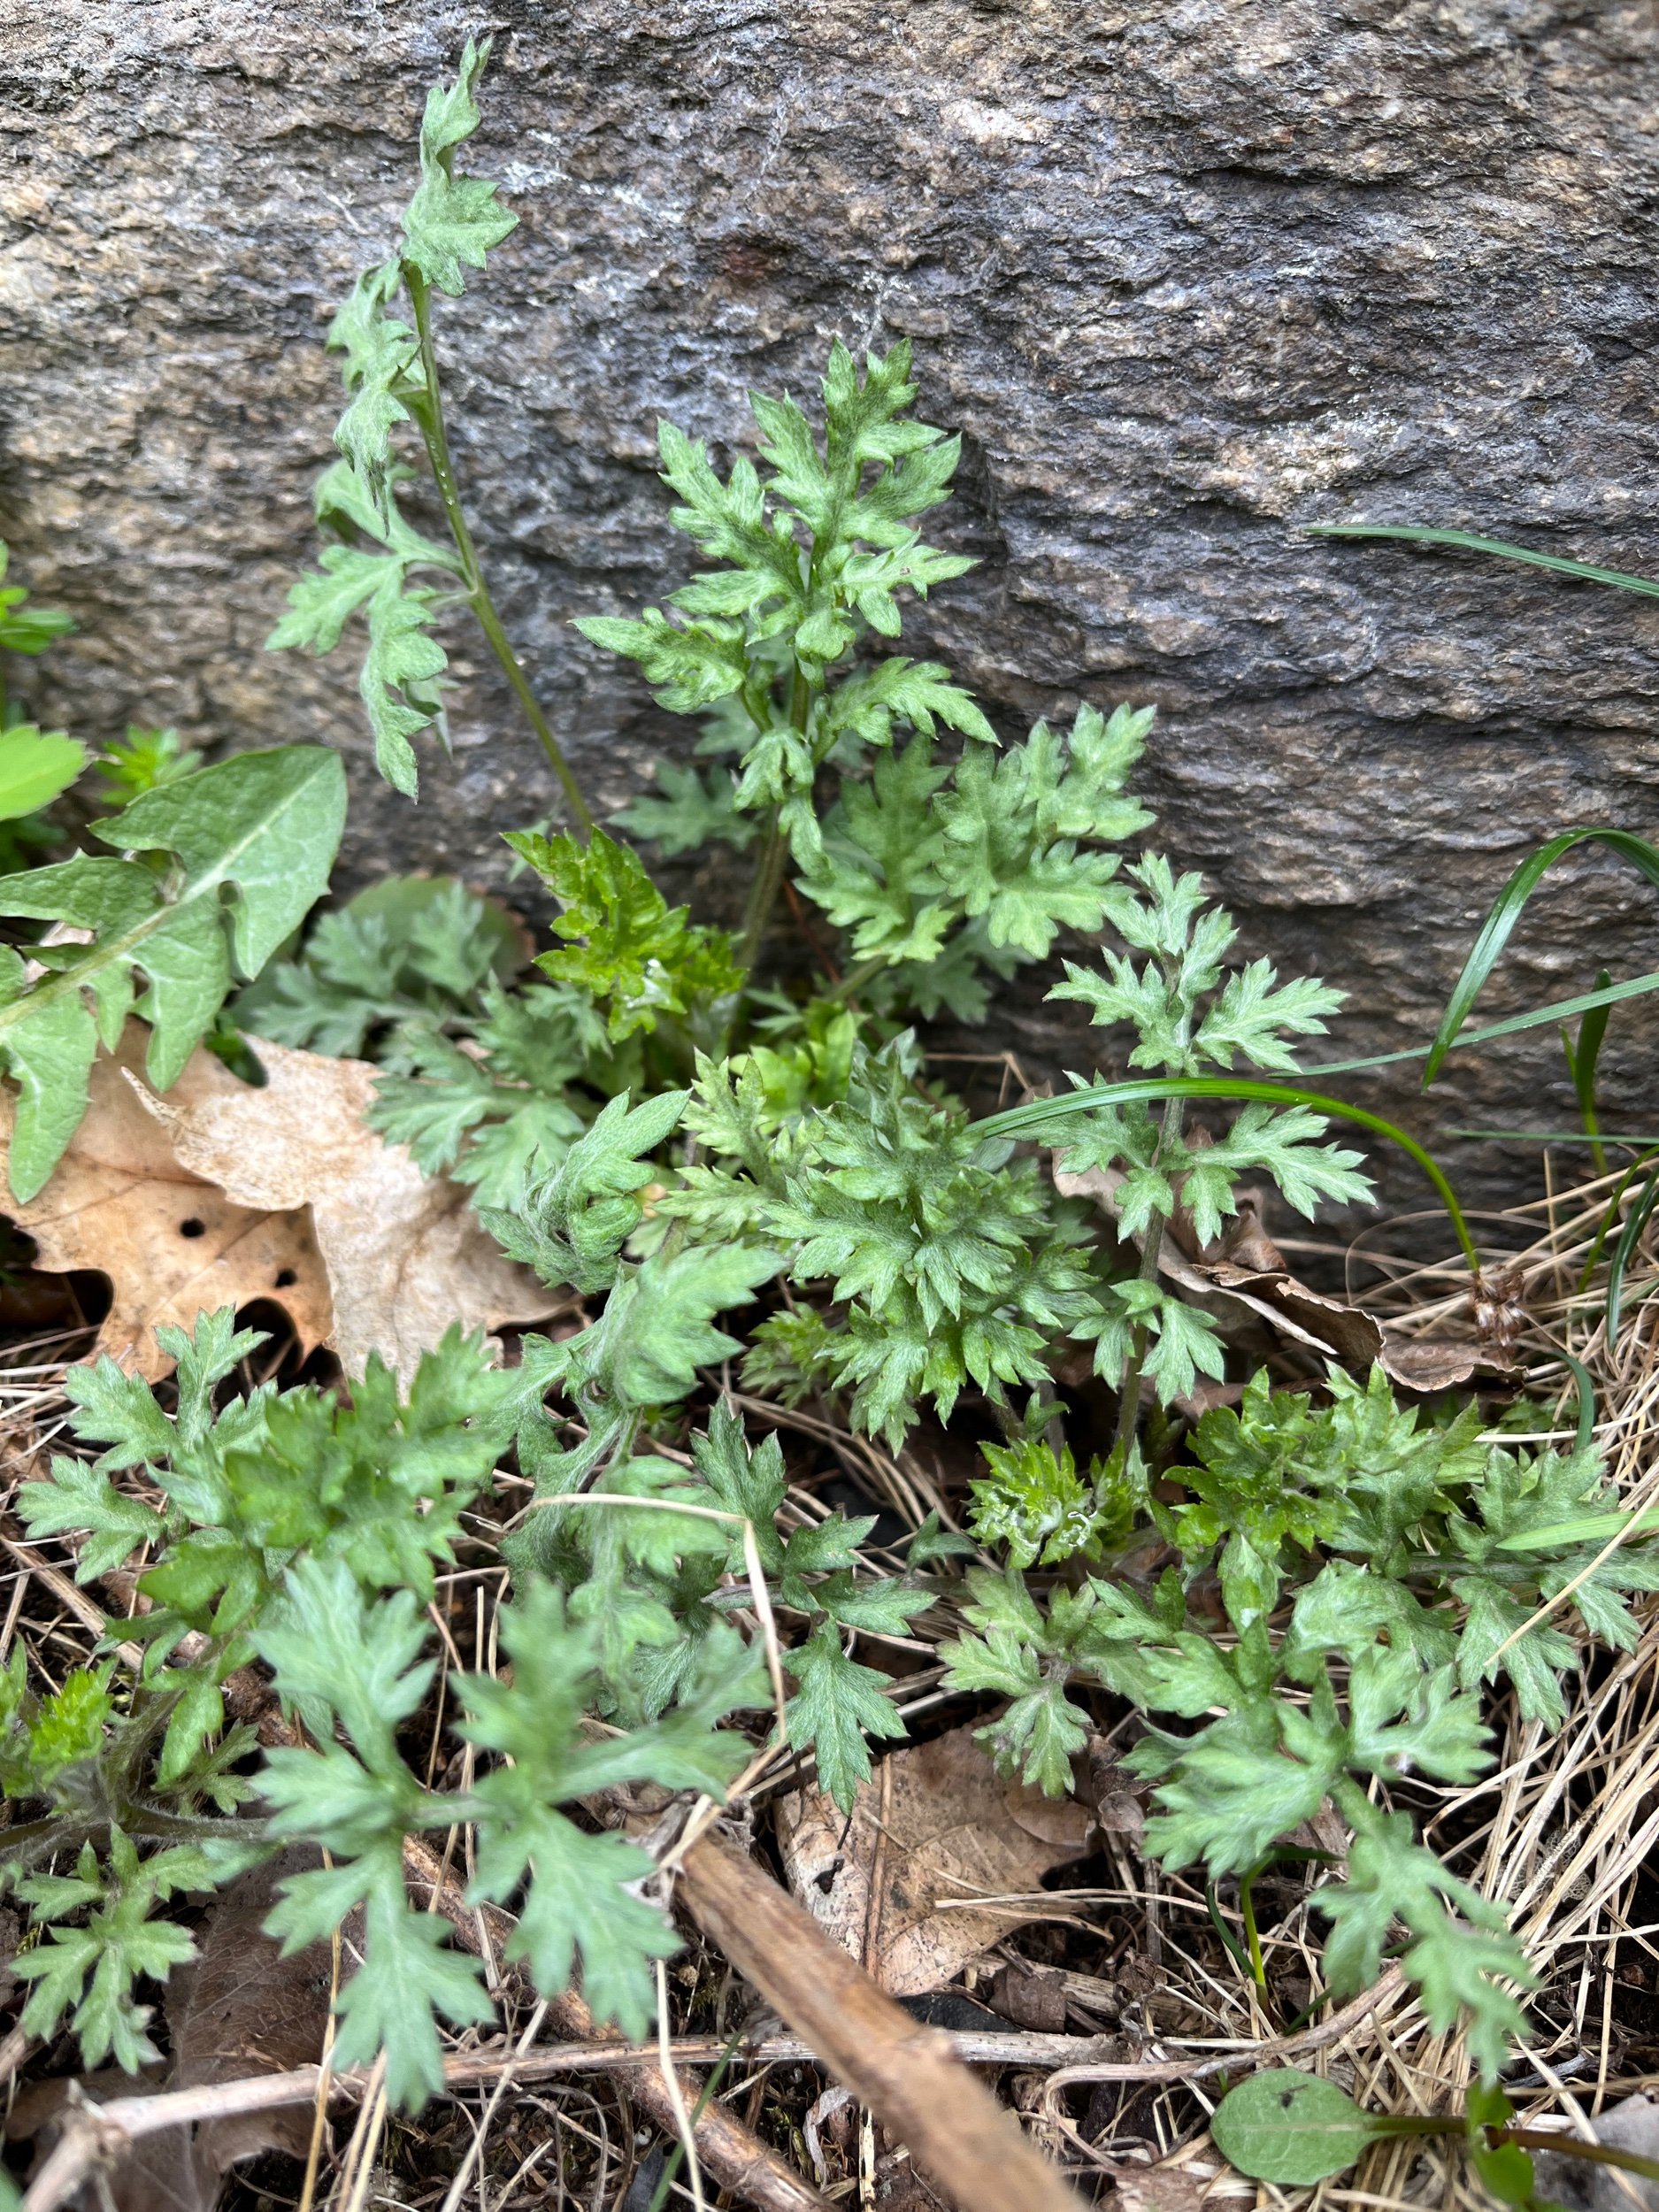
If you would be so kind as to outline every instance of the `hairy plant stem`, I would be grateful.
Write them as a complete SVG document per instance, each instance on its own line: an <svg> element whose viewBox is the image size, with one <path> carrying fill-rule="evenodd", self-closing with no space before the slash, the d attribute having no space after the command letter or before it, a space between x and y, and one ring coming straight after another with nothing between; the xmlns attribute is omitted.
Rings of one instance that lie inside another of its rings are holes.
<svg viewBox="0 0 1659 2212"><path fill-rule="evenodd" d="M827 1001L844 1003L854 996L863 987L891 964L887 954L875 954L857 964L833 987L818 995Z"/></svg>
<svg viewBox="0 0 1659 2212"><path fill-rule="evenodd" d="M461 577L467 601L563 788L571 811L586 837L595 826L567 760L550 728L503 626L481 571L476 547L460 501L450 457L431 326L429 287L419 272L405 263L403 275L412 304L425 388L408 399L409 410L421 433L449 529L461 561Z"/></svg>
<svg viewBox="0 0 1659 2212"><path fill-rule="evenodd" d="M58 1845L59 1839L71 1835L81 1839L92 1832L85 1823L75 1824L66 1819L49 1816L25 1822L10 1824L0 1829L0 1848L10 1854L36 1843Z"/></svg>
<svg viewBox="0 0 1659 2212"><path fill-rule="evenodd" d="M1133 1328L1130 1350L1120 1385L1120 1407L1114 1448L1121 1465L1126 1469L1138 1424L1140 1386L1149 1333L1145 1322L1138 1322ZM1144 1232L1138 1280L1156 1283L1163 1236L1168 1217L1154 1211ZM1183 1125L1185 1103L1179 1097L1165 1100L1156 1157L1160 1157L1179 1140Z"/></svg>
<svg viewBox="0 0 1659 2212"><path fill-rule="evenodd" d="M789 840L780 823L781 808L774 808L770 818L761 857L750 892L738 956L739 965L752 972L763 948L789 856ZM811 705L810 687L797 659L793 664L789 714L792 727L805 735Z"/></svg>
<svg viewBox="0 0 1659 2212"><path fill-rule="evenodd" d="M89 1839L105 1843L111 1825L129 1836L166 1844L201 1843L214 1839L247 1840L260 1824L232 1816L180 1814L134 1801L111 1806L104 1816L82 1816L67 1812L0 1827L0 1852L11 1855L35 1845L49 1846L54 1853L73 1853Z"/></svg>
<svg viewBox="0 0 1659 2212"><path fill-rule="evenodd" d="M134 1804L119 1809L118 1821L124 1832L143 1836L159 1842L191 1843L219 1839L239 1841L248 1840L250 1827L259 1824L234 1816L188 1815L173 1813L159 1807Z"/></svg>
<svg viewBox="0 0 1659 2212"><path fill-rule="evenodd" d="M779 824L778 810L774 810L769 823L761 856L746 910L743 931L738 955L738 965L752 972L762 949L788 859L788 839Z"/></svg>

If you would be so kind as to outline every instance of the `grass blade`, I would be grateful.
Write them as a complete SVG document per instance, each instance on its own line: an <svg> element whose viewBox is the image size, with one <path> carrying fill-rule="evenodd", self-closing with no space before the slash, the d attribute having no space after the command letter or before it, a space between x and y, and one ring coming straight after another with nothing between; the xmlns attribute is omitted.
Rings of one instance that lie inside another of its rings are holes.
<svg viewBox="0 0 1659 2212"><path fill-rule="evenodd" d="M1496 964L1533 890L1554 863L1578 846L1588 841L1600 842L1638 869L1650 881L1659 886L1659 849L1634 833L1618 829L1588 826L1562 832L1534 850L1513 872L1488 913L1451 995L1426 1060L1423 1079L1424 1088L1432 1083L1479 993Z"/></svg>
<svg viewBox="0 0 1659 2212"><path fill-rule="evenodd" d="M1659 972L1652 972L1624 982L1569 998L1476 1030L1460 1032L1451 1048L1461 1048L1502 1039L1548 1023L1563 1021L1603 1006L1610 1006L1659 989ZM1343 1062L1323 1064L1306 1071L1319 1077L1363 1071L1424 1058L1429 1048L1409 1048L1390 1053Z"/></svg>
<svg viewBox="0 0 1659 2212"><path fill-rule="evenodd" d="M1635 1515L1616 1510L1599 1514L1590 1514L1497 1540L1494 1549L1507 1553L1522 1553L1535 1549L1547 1549L1571 1543L1601 1542L1627 1531L1633 1536L1650 1534L1659 1528L1659 1509L1650 1508Z"/></svg>
<svg viewBox="0 0 1659 2212"><path fill-rule="evenodd" d="M1659 1199L1659 1169L1649 1176L1624 1220L1610 1265L1606 1302L1606 1342L1609 1352L1615 1345L1622 1311L1624 1276L1637 1245Z"/></svg>
<svg viewBox="0 0 1659 2212"><path fill-rule="evenodd" d="M1659 581L1623 572L1548 554L1467 532L1409 525L1335 524L1304 526L1306 534L1336 539L1400 541L1471 550L1563 574L1578 580L1603 584L1647 595L1659 596Z"/></svg>
<svg viewBox="0 0 1659 2212"><path fill-rule="evenodd" d="M1619 1219L1621 1206L1625 1194L1632 1182L1651 1162L1653 1149L1659 1148L1659 1139L1655 1139L1649 1150L1626 1167L1606 1207L1578 1279L1578 1291L1581 1295L1587 1288L1608 1239Z"/></svg>
<svg viewBox="0 0 1659 2212"><path fill-rule="evenodd" d="M1089 1086L1053 1099L1041 1100L986 1118L972 1125L981 1137L1037 1135L1056 1123L1099 1107L1173 1098L1248 1101L1305 1107L1353 1123L1399 1146L1417 1163L1434 1188L1448 1217L1471 1273L1480 1274L1479 1260L1462 1210L1449 1181L1427 1151L1400 1126L1348 1102L1298 1087L1243 1079L1200 1077L1140 1079Z"/></svg>
<svg viewBox="0 0 1659 2212"><path fill-rule="evenodd" d="M1603 1041L1610 1010L1603 1006L1586 1013L1581 1019L1576 1042L1563 1025L1560 1035L1597 1174L1608 1172L1595 1099L1595 1077L1600 1051ZM1598 977L1598 987L1604 988L1610 981L1610 972L1604 966Z"/></svg>
<svg viewBox="0 0 1659 2212"><path fill-rule="evenodd" d="M1579 1147L1624 1146L1641 1148L1659 1147L1659 1135L1596 1131L1594 1137L1582 1131L1490 1128L1485 1129L1454 1128L1444 1133L1448 1139L1463 1141L1518 1141ZM1604 1162L1600 1163L1598 1172L1607 1172Z"/></svg>
<svg viewBox="0 0 1659 2212"><path fill-rule="evenodd" d="M1586 1365L1573 1355L1563 1350L1559 1355L1571 1373L1576 1387L1578 1409L1575 1453L1582 1453L1593 1442L1595 1411L1595 1394L1594 1380Z"/></svg>

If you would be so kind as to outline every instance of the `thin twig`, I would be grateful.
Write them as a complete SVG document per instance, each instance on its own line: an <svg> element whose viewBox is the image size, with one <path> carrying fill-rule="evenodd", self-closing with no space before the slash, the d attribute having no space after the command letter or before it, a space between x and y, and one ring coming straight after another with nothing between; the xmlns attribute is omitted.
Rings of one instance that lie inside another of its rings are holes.
<svg viewBox="0 0 1659 2212"><path fill-rule="evenodd" d="M126 2097L87 2108L73 2118L53 2158L73 2136L73 2155L59 2162L58 2194L26 2199L27 2212L49 2212L74 2190L94 2165L119 2159L133 2144L163 2131L313 2102L361 2100L375 2085L375 2069L360 2068L335 2073L321 2063L189 2089ZM534 2047L526 2036L504 2054L470 2054L444 2061L443 2085L450 2094L490 2085L493 2093L467 2165L451 2185L455 2204L482 2140L482 2131L506 2089L573 2074L601 2073L626 2078L637 2095L639 2075L670 2060L675 2068L712 2062L727 2055L757 2064L821 2062L811 2043L796 2034L770 2034L740 2040L709 2036L639 2045L604 2041ZM1022 2032L932 2031L958 2062L1041 2068L1101 2049L1108 2039ZM1171 2068L1157 2062L1120 2067L1114 2077L1154 2082L1175 2076L1198 2077L1249 2066L1259 2055L1247 2051ZM820 2201L810 2192L796 2200L804 2207Z"/></svg>
<svg viewBox="0 0 1659 2212"><path fill-rule="evenodd" d="M1210 2059L1130 2062L1095 2060L1064 2065L1050 2076L1042 2093L1045 2114L1057 2109L1057 2100L1066 2088L1083 2082L1123 2081L1148 2086L1158 2083L1191 2083L1225 2073L1231 2078L1271 2064L1310 2055L1343 2039L1371 2015L1387 2011L1405 1988L1401 1968L1390 1965L1376 1984L1323 2023L1293 2034L1233 2049Z"/></svg>

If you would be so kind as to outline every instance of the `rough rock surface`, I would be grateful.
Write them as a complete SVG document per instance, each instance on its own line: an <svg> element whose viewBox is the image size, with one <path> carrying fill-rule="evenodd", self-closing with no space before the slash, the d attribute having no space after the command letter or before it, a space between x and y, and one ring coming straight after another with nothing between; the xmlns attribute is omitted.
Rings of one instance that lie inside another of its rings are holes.
<svg viewBox="0 0 1659 2212"><path fill-rule="evenodd" d="M260 649L310 539L308 496L337 403L320 328L357 266L385 251L408 181L421 92L474 27L498 34L476 167L502 179L522 225L443 325L463 478L501 599L569 749L605 803L623 800L662 743L684 744L636 680L572 636L572 613L632 607L678 579L680 556L652 469L658 413L721 442L743 434L745 385L808 387L828 340L914 335L928 415L966 433L966 465L947 531L984 565L922 612L915 634L962 668L1009 732L1080 696L1159 703L1149 788L1170 849L1209 872L1240 910L1248 943L1340 980L1353 995L1344 1057L1424 1036L1486 901L1529 844L1571 821L1659 822L1659 606L1463 557L1317 543L1297 524L1360 517L1475 526L1619 566L1655 568L1652 274L1659 245L1659 47L1647 5L1519 0L907 0L503 1L490 12L444 0L15 0L0 24L0 317L6 533L39 595L70 605L83 633L38 672L42 711L89 735L150 718L227 746L309 736L340 743L354 769L353 872L434 864L498 877L493 827L546 810L548 779L501 686L481 674L457 699L454 766L429 757L419 812L374 783L348 652L322 665ZM1655 964L1652 891L1598 858L1566 875L1527 922L1489 1005L1494 1015ZM1372 1089L1417 1124L1560 1124L1570 1110L1553 1040L1464 1059L1438 1103L1414 1102L1409 1076ZM1024 992L995 1032L1037 1065L1077 1064L1087 1049ZM1607 1056L1613 1113L1644 1113L1653 1032L1617 1012ZM1533 1155L1455 1151L1477 1199L1531 1189Z"/></svg>

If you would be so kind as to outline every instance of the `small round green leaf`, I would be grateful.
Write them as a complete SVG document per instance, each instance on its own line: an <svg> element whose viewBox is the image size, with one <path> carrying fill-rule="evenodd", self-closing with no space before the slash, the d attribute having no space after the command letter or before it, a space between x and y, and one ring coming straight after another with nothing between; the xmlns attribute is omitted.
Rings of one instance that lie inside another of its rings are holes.
<svg viewBox="0 0 1659 2212"><path fill-rule="evenodd" d="M1310 2185L1349 2167L1377 2132L1374 2122L1336 2084L1296 2069L1259 2072L1230 2092L1219 2105L1211 2124L1212 2139L1230 2164L1248 2177L1291 2185Z"/></svg>

